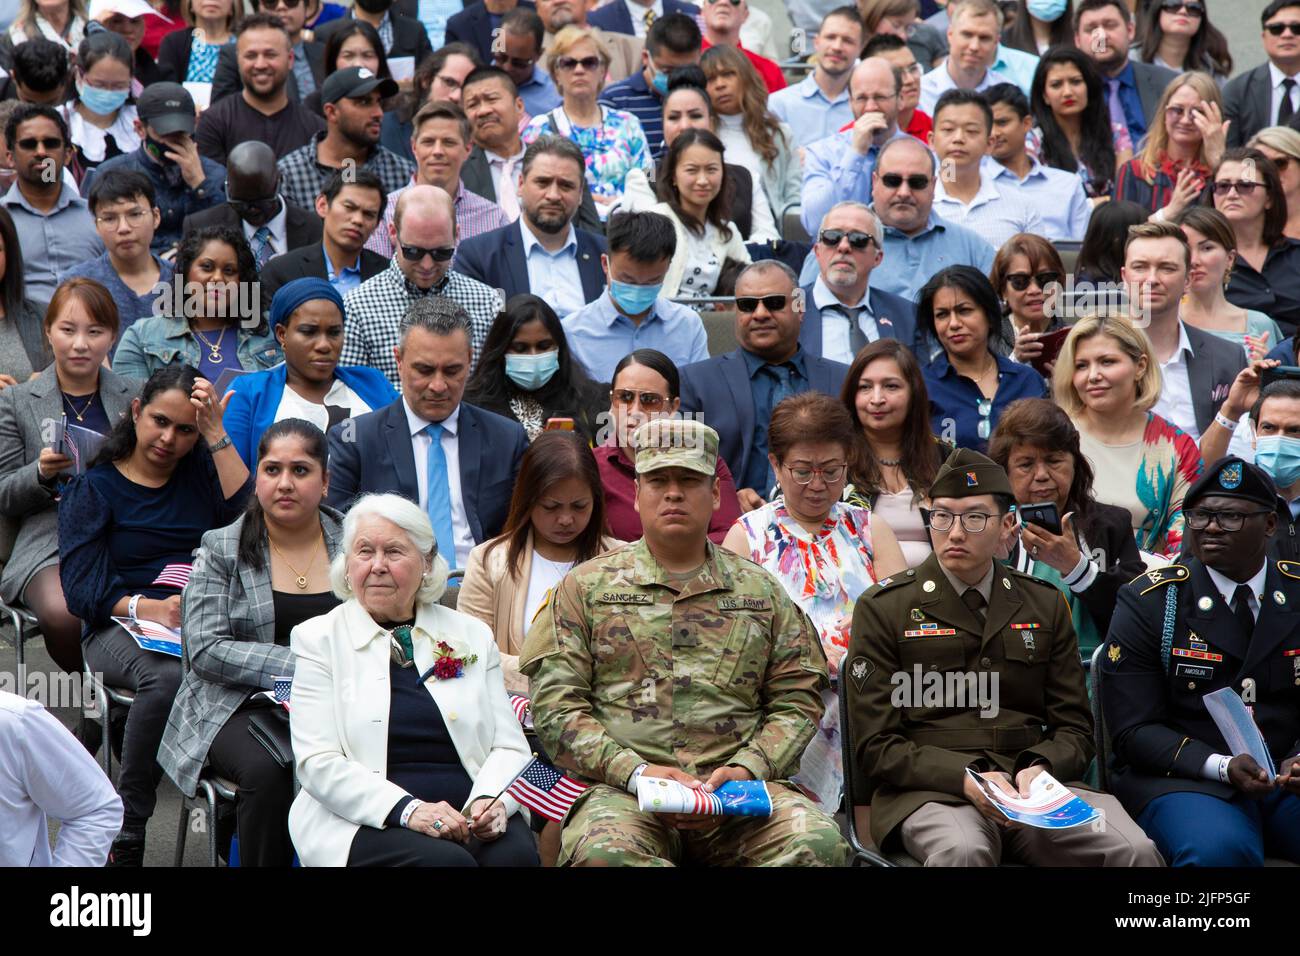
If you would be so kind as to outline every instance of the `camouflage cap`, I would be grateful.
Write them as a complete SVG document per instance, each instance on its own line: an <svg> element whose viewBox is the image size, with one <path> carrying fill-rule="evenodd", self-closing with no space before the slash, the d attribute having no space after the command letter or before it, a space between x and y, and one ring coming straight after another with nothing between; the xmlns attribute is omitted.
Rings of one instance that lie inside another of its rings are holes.
<svg viewBox="0 0 1300 956"><path fill-rule="evenodd" d="M717 468L719 437L716 431L698 421L672 418L664 418L645 422L634 431L632 440L636 450L635 471L639 475L663 468L680 467L713 477Z"/></svg>
<svg viewBox="0 0 1300 956"><path fill-rule="evenodd" d="M954 450L940 468L929 490L930 498L962 498L990 494L1001 494L1014 496L1006 471L994 461L971 449L959 448Z"/></svg>

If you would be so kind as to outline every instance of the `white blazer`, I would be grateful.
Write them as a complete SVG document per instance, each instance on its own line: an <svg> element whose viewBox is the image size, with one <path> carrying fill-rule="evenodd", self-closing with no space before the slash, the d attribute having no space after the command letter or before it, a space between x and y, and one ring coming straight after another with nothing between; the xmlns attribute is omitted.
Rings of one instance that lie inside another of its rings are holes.
<svg viewBox="0 0 1300 956"><path fill-rule="evenodd" d="M291 731L300 791L290 810L288 828L303 866L345 866L353 839L361 825L379 828L406 791L387 779L390 641L355 599L293 628L290 645L296 657L291 703ZM495 796L532 756L504 686L499 653L490 630L480 621L439 605L420 606L412 633L415 666L421 674L433 666L435 643L446 640L460 657L476 653L478 661L466 667L461 678L442 680L431 677L425 684L441 712L462 765L473 781L470 800ZM501 798L509 815L521 807L507 794Z"/></svg>

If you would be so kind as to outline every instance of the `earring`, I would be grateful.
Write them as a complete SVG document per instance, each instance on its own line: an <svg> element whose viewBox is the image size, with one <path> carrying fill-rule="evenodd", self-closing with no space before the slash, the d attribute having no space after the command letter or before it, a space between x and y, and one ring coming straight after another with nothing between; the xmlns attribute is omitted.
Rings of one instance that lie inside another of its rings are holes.
<svg viewBox="0 0 1300 956"><path fill-rule="evenodd" d="M350 578L345 577L345 590L349 592L353 590Z"/></svg>

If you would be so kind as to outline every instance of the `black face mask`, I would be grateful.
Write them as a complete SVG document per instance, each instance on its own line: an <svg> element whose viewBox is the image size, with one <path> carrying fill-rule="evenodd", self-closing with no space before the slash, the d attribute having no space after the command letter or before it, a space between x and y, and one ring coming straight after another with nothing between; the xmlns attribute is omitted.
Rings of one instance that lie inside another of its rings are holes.
<svg viewBox="0 0 1300 956"><path fill-rule="evenodd" d="M169 167L175 165L174 161L166 157L166 153L171 150L170 146L163 142L146 135L143 144L145 150L154 161L165 167Z"/></svg>
<svg viewBox="0 0 1300 956"><path fill-rule="evenodd" d="M392 6L393 0L355 0L357 6L365 12L373 14L379 14L385 12Z"/></svg>

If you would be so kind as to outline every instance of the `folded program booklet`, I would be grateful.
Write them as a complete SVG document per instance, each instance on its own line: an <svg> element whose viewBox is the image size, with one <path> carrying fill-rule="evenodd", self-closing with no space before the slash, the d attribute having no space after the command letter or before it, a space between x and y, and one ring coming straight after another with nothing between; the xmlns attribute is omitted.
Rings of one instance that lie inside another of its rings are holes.
<svg viewBox="0 0 1300 956"><path fill-rule="evenodd" d="M1012 796L974 772L966 771L989 800L1004 816L1015 822L1040 829L1066 829L1090 823L1100 816L1100 812L1091 806L1046 772L1038 774L1030 783L1030 791L1027 797Z"/></svg>
<svg viewBox="0 0 1300 956"><path fill-rule="evenodd" d="M764 781L729 781L710 793L701 788L691 788L673 780L642 775L637 782L637 793L640 810L650 812L718 815L770 816L772 809L770 796Z"/></svg>

